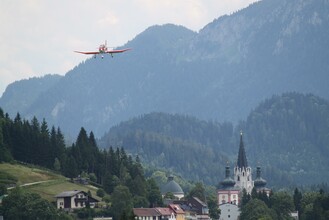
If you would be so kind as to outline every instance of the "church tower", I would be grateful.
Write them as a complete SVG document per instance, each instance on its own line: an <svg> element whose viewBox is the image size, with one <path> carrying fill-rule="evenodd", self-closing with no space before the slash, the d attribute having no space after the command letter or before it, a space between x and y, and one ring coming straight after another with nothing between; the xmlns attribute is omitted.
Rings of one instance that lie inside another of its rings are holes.
<svg viewBox="0 0 329 220"><path fill-rule="evenodd" d="M254 181L254 187L255 187L257 192L265 192L269 197L271 190L268 188L266 188L267 181L262 178L261 175L261 169L258 165L256 173L256 179Z"/></svg>
<svg viewBox="0 0 329 220"><path fill-rule="evenodd" d="M247 193L251 194L254 184L252 180L252 170L248 165L247 159L244 147L243 139L243 135L241 131L240 136L240 143L238 157L237 164L235 168L234 169L234 174L235 186L239 188L240 188L240 190L246 189Z"/></svg>
<svg viewBox="0 0 329 220"><path fill-rule="evenodd" d="M218 191L218 204L220 205L228 203L236 205L238 205L239 201L239 195L240 189L236 187L235 186L235 181L231 178L230 173L230 168L227 164L225 172L225 179L219 184L222 186Z"/></svg>

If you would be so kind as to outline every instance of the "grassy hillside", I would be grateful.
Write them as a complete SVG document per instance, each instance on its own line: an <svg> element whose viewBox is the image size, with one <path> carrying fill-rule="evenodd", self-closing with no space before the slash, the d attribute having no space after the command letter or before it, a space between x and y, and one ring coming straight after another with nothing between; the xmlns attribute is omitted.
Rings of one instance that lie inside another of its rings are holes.
<svg viewBox="0 0 329 220"><path fill-rule="evenodd" d="M96 194L97 188L89 185L86 186L72 183L68 179L61 175L55 173L51 171L40 168L32 167L26 165L16 164L0 163L0 174L6 174L1 176L8 176L13 177L17 180L16 185L20 186L26 190L37 193L42 197L50 201L55 201L54 196L64 191L76 190L91 191L93 197L101 200Z"/></svg>
<svg viewBox="0 0 329 220"><path fill-rule="evenodd" d="M0 166L0 172L4 172L9 174L13 176L18 180L17 183L19 185L35 182L41 181L56 180L61 179L65 180L65 177L62 176L49 171L34 167L24 166L26 165L15 164L1 163Z"/></svg>

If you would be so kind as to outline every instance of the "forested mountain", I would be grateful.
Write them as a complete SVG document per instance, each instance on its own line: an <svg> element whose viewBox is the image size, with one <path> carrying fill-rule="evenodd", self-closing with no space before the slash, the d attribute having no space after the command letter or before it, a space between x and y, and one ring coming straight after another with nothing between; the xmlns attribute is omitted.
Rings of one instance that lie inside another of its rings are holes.
<svg viewBox="0 0 329 220"><path fill-rule="evenodd" d="M197 181L203 181L208 184L214 184L218 183L221 177L221 171L223 170L228 159L228 154L232 155L232 151L235 152L238 148L233 151L232 142L233 125L230 123L223 123L209 122L198 120L192 117L177 115L173 115L162 113L150 113L130 120L112 128L100 141L100 147L112 146L121 146L134 155L138 154L142 161L148 166L164 168L169 172L171 171L180 174L185 178Z"/></svg>
<svg viewBox="0 0 329 220"><path fill-rule="evenodd" d="M235 127L230 123L222 123L198 120L192 117L159 113L153 113L129 120L111 128L100 140L100 146L123 146L130 154L139 154L142 161L147 164L163 168L180 174L187 179L202 180L206 183L216 185L224 178L224 166L228 161L232 169L236 165L239 142L239 132L243 129L245 148L249 164L254 170L257 165L262 167L264 176L271 186L286 186L292 184L298 185L327 182L329 175L325 168L329 165L328 157L329 153L329 120L329 102L311 94L303 94L291 92L265 100L249 114L246 120L242 121Z"/></svg>
<svg viewBox="0 0 329 220"><path fill-rule="evenodd" d="M0 101L0 106L12 116L19 112L22 116L31 119L34 115L38 118L45 118L50 123L61 127L64 133L73 135L77 134L81 126L94 131L98 138L112 126L136 116L153 112L162 112L192 115L203 120L229 121L235 124L240 120L246 118L249 113L259 102L276 94L293 91L313 94L329 99L328 77L329 65L327 61L329 54L329 3L325 0L264 0L253 4L246 8L230 15L220 17L207 25L197 33L180 26L173 25L153 26L138 35L125 45L134 49L111 59L88 59L69 72L54 85L42 92L32 92L39 96L28 100L23 106L12 102L22 103L22 95L13 97L10 93L14 88L7 89ZM19 91L20 85L16 84L15 91ZM30 94L24 89L21 94Z"/></svg>
<svg viewBox="0 0 329 220"><path fill-rule="evenodd" d="M292 180L298 183L315 183L326 182L329 178L329 174L326 169L329 164L328 158L329 154L329 102L311 94L303 95L296 93L287 93L280 96L275 96L262 102L256 109L252 111L245 122L239 125L245 132L248 141L246 147L250 159L254 163L259 163L268 168L267 173L269 174L275 170L280 170L289 175Z"/></svg>
<svg viewBox="0 0 329 220"><path fill-rule="evenodd" d="M6 88L6 92L2 95L1 99L1 103L5 103L6 108L10 109L13 117L22 110L27 111L32 103L36 101L42 93L44 93L58 83L63 76L57 75L51 75L49 74L42 77L35 77L15 82L11 84Z"/></svg>

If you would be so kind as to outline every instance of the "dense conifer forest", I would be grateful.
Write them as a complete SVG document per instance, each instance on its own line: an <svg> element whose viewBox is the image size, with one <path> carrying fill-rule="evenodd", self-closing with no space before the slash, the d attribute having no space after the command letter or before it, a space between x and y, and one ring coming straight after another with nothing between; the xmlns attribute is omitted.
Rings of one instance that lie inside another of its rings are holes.
<svg viewBox="0 0 329 220"><path fill-rule="evenodd" d="M58 172L70 178L75 178L79 175L86 174L97 186L102 188L106 193L111 195L111 208L108 213L118 218L122 213L130 214L132 207L150 207L163 204L159 188L153 179L146 179L143 168L138 157L134 158L126 153L123 148L115 148L110 147L106 150L99 150L92 132L88 135L85 129L81 128L75 143L68 147L66 147L64 138L60 128L53 127L49 130L47 122L44 120L40 123L35 117L30 121L21 119L19 112L13 120L0 109L0 162L11 162L18 161L48 168ZM118 206L119 200L121 205Z"/></svg>

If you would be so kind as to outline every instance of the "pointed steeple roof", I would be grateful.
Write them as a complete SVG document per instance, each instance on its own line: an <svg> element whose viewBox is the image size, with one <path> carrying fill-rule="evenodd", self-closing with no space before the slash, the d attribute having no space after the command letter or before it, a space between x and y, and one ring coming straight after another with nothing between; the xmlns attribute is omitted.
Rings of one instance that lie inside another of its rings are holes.
<svg viewBox="0 0 329 220"><path fill-rule="evenodd" d="M243 134L241 130L240 135L240 143L238 156L237 165L238 168L247 168L248 166L246 155L243 142L243 137L242 139Z"/></svg>

